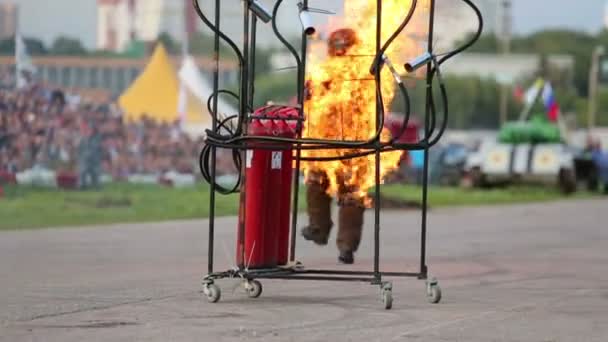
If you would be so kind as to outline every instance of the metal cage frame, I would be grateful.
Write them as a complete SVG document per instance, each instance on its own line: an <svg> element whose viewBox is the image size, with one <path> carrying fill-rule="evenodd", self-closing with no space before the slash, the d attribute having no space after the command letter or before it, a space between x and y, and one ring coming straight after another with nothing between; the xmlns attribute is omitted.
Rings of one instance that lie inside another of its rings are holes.
<svg viewBox="0 0 608 342"><path fill-rule="evenodd" d="M211 150L209 177L210 181L209 216L208 275L203 278L203 289L209 301L215 303L220 299L220 288L215 284L216 280L227 278L241 279L245 290L250 297L258 297L262 290L261 283L256 279L270 279L366 282L380 287L382 300L386 309L392 308L392 284L384 278L408 277L426 281L426 295L431 303L438 303L441 299L441 290L436 279L429 279L427 260L427 226L429 179L429 149L432 144L428 142L435 126L433 95L433 78L439 74L439 64L428 61L426 65L426 98L424 120L425 139L423 143L412 146L405 144L394 144L394 150L424 150L422 190L420 256L418 270L411 272L381 272L380 267L380 201L380 154L382 150L378 140L363 146L374 151L376 167L375 175L374 212L374 250L373 271L363 271L307 269L296 261L296 236L298 220L298 197L300 189L300 166L302 146L305 142L300 136L293 145L296 163L294 170L289 255L289 266L261 270L259 269L250 270L242 264L233 269L215 273L214 264L215 209L216 195L216 151L218 147L230 148L230 143L222 144L207 140ZM220 38L230 46L239 59L240 85L237 98L239 103L240 132L240 136L247 137L247 117L252 109L255 81L255 60L258 17L255 13L257 4L256 0L243 0L243 46L241 51L221 30L220 13L221 9L220 0L215 0L214 24L205 16L200 7L197 0L193 0L194 7L202 21L214 32L214 52L216 67L213 74L213 84L214 94L209 100L212 117L212 129L215 133L221 126L218 111L219 82ZM296 61L297 75L297 93L299 116L304 119L304 107L305 97L304 90L308 37L306 32L302 32L302 44L299 52L283 38L277 27L276 13L284 0L276 0L271 20L274 33L290 52ZM432 57L434 52L433 44L436 8L436 0L430 0L427 52ZM383 56L381 37L382 0L376 0L377 8L376 53L376 64ZM242 164L240 201L241 209L238 227L238 234L246 234L244 223L245 208L244 203L245 166ZM383 110L376 100L376 129L381 125L378 119L379 115ZM300 0L300 11L309 10L309 0ZM376 82L380 82L380 71L378 66L374 72ZM447 94L445 112L444 120L447 121ZM376 94L377 100L381 94L377 89ZM480 26L483 26L479 12ZM261 20L269 19L260 15Z"/></svg>

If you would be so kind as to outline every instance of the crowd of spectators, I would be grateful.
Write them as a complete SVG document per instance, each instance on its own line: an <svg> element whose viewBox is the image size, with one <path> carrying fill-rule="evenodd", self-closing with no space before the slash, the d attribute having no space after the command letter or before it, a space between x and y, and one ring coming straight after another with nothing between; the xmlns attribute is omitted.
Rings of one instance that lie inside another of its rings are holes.
<svg viewBox="0 0 608 342"><path fill-rule="evenodd" d="M0 173L19 174L38 167L60 174L71 174L78 178L81 185L86 184L97 185L101 176L108 177L114 180L125 180L134 175L160 176L168 172L196 175L198 155L203 143L202 138L192 138L181 130L179 123L160 123L147 119L134 123L128 123L123 120L120 110L112 104L93 104L74 95L39 85L20 90L15 90L4 86L0 86Z"/></svg>

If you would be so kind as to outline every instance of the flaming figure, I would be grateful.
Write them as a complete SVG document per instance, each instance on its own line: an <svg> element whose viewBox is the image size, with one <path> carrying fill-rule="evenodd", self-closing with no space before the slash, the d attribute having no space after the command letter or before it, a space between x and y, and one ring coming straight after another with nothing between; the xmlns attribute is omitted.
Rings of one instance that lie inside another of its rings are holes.
<svg viewBox="0 0 608 342"><path fill-rule="evenodd" d="M333 27L327 43L312 44L311 51L307 87L308 92L305 104L306 121L304 132L304 137L351 141L367 141L376 134L376 85L369 71L376 53L376 0L345 0L345 18L339 26ZM375 154L366 157L328 162L308 162L303 165L306 177L309 224L301 230L304 238L320 245L326 245L333 225L331 218L331 197L337 197L339 206L339 224L336 242L339 252L339 261L346 264L352 264L361 240L364 210L370 203L367 193L375 183ZM403 61L420 53L419 46L411 34L424 33L423 21L413 20L408 28L409 36L404 35L396 39L386 54L394 61ZM382 42L386 41L400 25L412 4L412 0L383 0ZM381 75L385 111L395 95L396 85L391 73L385 67ZM317 158L344 156L361 151L349 149L303 150L303 156ZM397 167L402 151L382 154L380 173L382 177ZM388 130L382 129L381 140L386 141L391 138ZM426 7L428 0L419 0L418 14Z"/></svg>
<svg viewBox="0 0 608 342"><path fill-rule="evenodd" d="M340 25L347 28L337 29L330 35L328 43L315 43L311 45L307 79L309 95L305 104L307 119L304 129L304 137L354 141L362 141L370 139L376 132L376 89L373 77L369 72L376 50L376 0L346 0L344 7L345 16ZM360 199L367 199L367 192L375 183L375 155L342 161L324 162L306 162L303 167L307 178L315 174L322 173L327 176L329 184L327 190L329 195L337 195L342 185ZM403 61L421 52L421 47L414 37L425 32L425 22L415 18L405 31L392 45L386 53L394 61ZM402 22L411 5L411 0L383 0L382 42L386 41ZM392 76L385 68L381 75L385 112L395 96L396 85ZM383 177L396 168L400 159L401 151L382 154L380 175ZM326 157L343 156L358 150L339 150L303 151L304 157ZM428 8L428 0L418 1L417 15ZM381 136L383 141L390 140L390 133L385 128Z"/></svg>

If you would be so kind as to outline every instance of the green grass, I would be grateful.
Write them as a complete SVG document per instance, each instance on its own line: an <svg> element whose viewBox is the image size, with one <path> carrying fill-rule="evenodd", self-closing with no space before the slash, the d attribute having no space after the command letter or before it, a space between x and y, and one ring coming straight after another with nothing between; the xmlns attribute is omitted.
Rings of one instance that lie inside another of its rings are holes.
<svg viewBox="0 0 608 342"><path fill-rule="evenodd" d="M115 184L106 187L101 191L63 191L18 187L9 187L4 190L4 197L0 199L0 230L13 230L39 228L76 226L136 222L152 222L170 220L207 218L209 213L209 188L205 185L183 189L165 188L153 185L139 185ZM431 188L429 194L430 205L434 207L521 203L556 200L566 198L553 188L527 187L512 187L503 189L487 190L470 190L454 188ZM415 186L388 185L383 187L383 195L397 200L420 201L421 195L420 188ZM238 207L238 195L223 196L218 194L216 212L218 216L236 215ZM593 196L587 193L581 193L567 198L582 198ZM301 190L300 208L304 207L305 201Z"/></svg>
<svg viewBox="0 0 608 342"><path fill-rule="evenodd" d="M156 186L144 186L120 184L109 186L98 192L62 191L17 187L5 189L5 198L0 200L0 230L100 224L131 222L143 222L184 219L206 218L209 213L209 191L207 186L183 189L163 188ZM237 212L238 200L236 195L226 196L217 195L217 216L233 215Z"/></svg>
<svg viewBox="0 0 608 342"><path fill-rule="evenodd" d="M471 189L440 187L430 187L429 192L429 204L434 207L457 206L501 205L521 203L544 202L557 200L577 198L589 198L595 196L587 192L578 192L572 195L567 196L562 194L557 188L548 186L544 187L538 186L512 186L510 187L487 189ZM421 201L421 188L416 186L392 185L387 185L383 187L382 192L386 197L394 199L410 201Z"/></svg>

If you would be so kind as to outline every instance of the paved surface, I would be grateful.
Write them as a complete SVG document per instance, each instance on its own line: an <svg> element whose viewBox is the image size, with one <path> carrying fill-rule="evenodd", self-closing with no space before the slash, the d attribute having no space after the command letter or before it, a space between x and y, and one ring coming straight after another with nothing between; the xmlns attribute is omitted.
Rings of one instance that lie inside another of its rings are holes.
<svg viewBox="0 0 608 342"><path fill-rule="evenodd" d="M206 221L0 233L0 341L397 341L522 341L545 342L570 341L608 341L608 200L595 200L524 206L437 210L430 215L430 272L439 278L444 291L443 304L433 305L426 303L423 283L413 279L396 281L394 310L384 311L379 301L377 288L362 284L266 281L262 298L253 301L239 291L232 292L230 283L222 283L223 301L212 306L201 297L199 284L206 267ZM418 212L392 212L383 215L383 269L393 271L416 270L418 249ZM221 219L218 223L217 260L224 268L231 264L235 219ZM321 248L299 241L301 259L309 265L335 268L335 248ZM358 255L358 268L369 266L371 259L371 229L368 223L362 251Z"/></svg>

